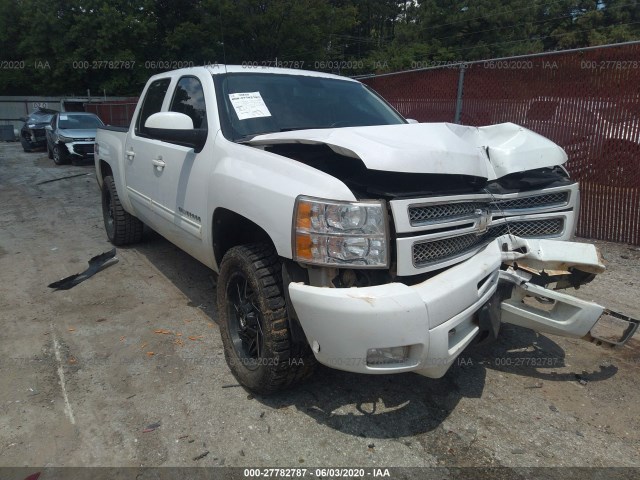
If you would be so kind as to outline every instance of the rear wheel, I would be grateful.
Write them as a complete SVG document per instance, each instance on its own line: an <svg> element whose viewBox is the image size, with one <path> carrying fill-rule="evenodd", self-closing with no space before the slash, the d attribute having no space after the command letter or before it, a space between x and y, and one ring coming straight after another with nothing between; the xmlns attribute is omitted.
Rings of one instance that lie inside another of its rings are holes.
<svg viewBox="0 0 640 480"><path fill-rule="evenodd" d="M281 275L281 265L273 247L267 244L252 244L235 247L227 252L222 262L217 287L217 305L225 357L232 372L241 385L259 394L269 394L288 387L308 377L313 372L316 362L308 346L295 344L291 341Z"/></svg>
<svg viewBox="0 0 640 480"><path fill-rule="evenodd" d="M53 147L52 156L53 160L56 165L63 165L68 163L68 152L64 150L64 148L59 145L55 144Z"/></svg>
<svg viewBox="0 0 640 480"><path fill-rule="evenodd" d="M119 199L113 178L110 176L106 176L103 181L102 192L102 204L103 216L105 227L109 241L114 245L119 246L138 242L141 239L143 230L143 223L134 216L125 211Z"/></svg>

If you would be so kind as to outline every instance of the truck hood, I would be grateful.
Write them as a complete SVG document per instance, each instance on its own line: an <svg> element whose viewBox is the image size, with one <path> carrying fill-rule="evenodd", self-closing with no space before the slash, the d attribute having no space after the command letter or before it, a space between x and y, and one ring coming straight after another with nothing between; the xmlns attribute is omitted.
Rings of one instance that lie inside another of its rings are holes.
<svg viewBox="0 0 640 480"><path fill-rule="evenodd" d="M96 133L97 129L60 129L57 133L66 137L77 139L91 139L91 141L96 138Z"/></svg>
<svg viewBox="0 0 640 480"><path fill-rule="evenodd" d="M492 180L513 173L559 165L566 162L567 156L559 146L542 136L512 123L506 123L483 127L474 127L445 123L425 123L325 129L300 130L259 135L246 143L254 146L297 143L308 144L325 144L338 154L359 159L371 170L408 173L447 174L468 175Z"/></svg>

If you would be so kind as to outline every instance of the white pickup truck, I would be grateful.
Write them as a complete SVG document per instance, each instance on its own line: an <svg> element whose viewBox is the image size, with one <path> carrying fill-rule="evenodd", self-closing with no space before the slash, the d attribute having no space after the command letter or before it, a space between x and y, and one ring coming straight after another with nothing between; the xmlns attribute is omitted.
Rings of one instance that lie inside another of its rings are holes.
<svg viewBox="0 0 640 480"><path fill-rule="evenodd" d="M371 374L412 372L439 379L471 342L496 338L502 321L553 334L588 338L604 307L563 294L557 289L580 286L605 269L594 246L570 242L578 217L579 189L562 166L568 158L560 146L513 123L476 128L444 123L421 124L405 119L369 88L354 80L322 73L283 69L216 66L178 70L154 75L145 87L129 128L99 127L96 140L95 163L108 239L117 246L139 241L145 224L218 273L217 292L218 317L228 366L242 385L263 395L284 388L308 375L317 362L342 370Z"/></svg>

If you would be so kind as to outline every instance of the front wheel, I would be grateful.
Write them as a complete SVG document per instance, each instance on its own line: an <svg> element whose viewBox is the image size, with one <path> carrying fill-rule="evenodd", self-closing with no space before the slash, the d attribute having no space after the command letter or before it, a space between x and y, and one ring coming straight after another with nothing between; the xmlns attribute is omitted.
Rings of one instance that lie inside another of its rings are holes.
<svg viewBox="0 0 640 480"><path fill-rule="evenodd" d="M139 242L143 232L143 223L134 216L125 211L119 199L114 180L112 176L106 176L103 181L102 192L102 206L105 229L109 240L113 245L118 246Z"/></svg>
<svg viewBox="0 0 640 480"><path fill-rule="evenodd" d="M68 153L59 145L55 144L53 147L52 156L53 160L56 165L63 165L68 163Z"/></svg>
<svg viewBox="0 0 640 480"><path fill-rule="evenodd" d="M288 387L307 377L313 372L316 362L308 346L295 344L291 341L281 275L281 265L273 247L266 244L252 244L234 247L226 253L222 262L217 287L217 305L225 357L232 372L241 385L258 394L269 394Z"/></svg>

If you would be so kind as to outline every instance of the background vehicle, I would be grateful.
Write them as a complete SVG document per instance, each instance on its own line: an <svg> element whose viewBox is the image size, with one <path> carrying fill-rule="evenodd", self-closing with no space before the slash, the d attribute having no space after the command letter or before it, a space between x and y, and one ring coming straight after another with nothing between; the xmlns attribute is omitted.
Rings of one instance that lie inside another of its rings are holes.
<svg viewBox="0 0 640 480"><path fill-rule="evenodd" d="M101 127L97 131L95 163L108 239L117 246L140 241L143 222L218 273L218 317L228 365L242 386L266 395L308 376L316 361L335 368L367 374L414 372L433 378L441 377L470 342L495 339L503 321L545 332L580 338L588 336L604 308L554 290L580 286L605 269L594 246L568 242L574 233L579 201L578 186L561 166L568 158L563 150L546 138L510 123L478 128L443 123L411 124L368 88L354 80L316 72L267 68L255 70L229 65L178 70L154 75L147 83L129 128ZM527 297L545 299L544 310L526 301Z"/></svg>
<svg viewBox="0 0 640 480"><path fill-rule="evenodd" d="M35 149L46 147L46 142L45 127L50 124L53 115L58 112L54 110L42 109L38 109L32 113L27 117L23 119L25 123L22 127L20 133L20 140L25 152L29 152Z"/></svg>
<svg viewBox="0 0 640 480"><path fill-rule="evenodd" d="M61 112L54 115L46 129L46 142L48 156L58 165L64 164L71 160L76 162L87 159L93 160L96 128L105 124L95 114L82 112Z"/></svg>
<svg viewBox="0 0 640 480"><path fill-rule="evenodd" d="M533 101L527 111L524 125L562 145L571 159L570 168L576 178L582 181L595 181L600 183L613 184L619 187L633 187L640 170L640 118L623 105L595 99L542 97Z"/></svg>

